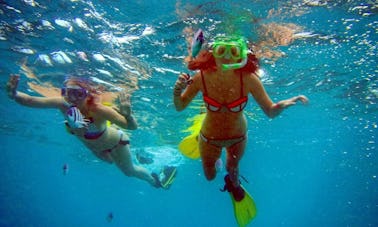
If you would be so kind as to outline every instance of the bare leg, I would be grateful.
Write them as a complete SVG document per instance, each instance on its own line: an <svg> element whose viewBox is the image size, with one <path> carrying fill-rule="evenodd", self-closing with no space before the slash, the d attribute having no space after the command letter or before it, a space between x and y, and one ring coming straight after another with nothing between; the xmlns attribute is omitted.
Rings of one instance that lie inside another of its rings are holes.
<svg viewBox="0 0 378 227"><path fill-rule="evenodd" d="M127 145L125 146L118 146L118 148L113 150L110 154L114 162L123 173L127 176L131 177L135 177L148 182L149 183L153 186L157 185L156 184L155 180L148 171L148 170L140 166L135 165L132 161L131 154L129 150L129 146Z"/></svg>
<svg viewBox="0 0 378 227"><path fill-rule="evenodd" d="M222 149L219 147L214 146L209 144L205 142L201 139L199 139L199 148L202 160L202 163L205 175L207 179L208 180L212 180L215 178L216 174L216 170L215 165L216 161L220 158Z"/></svg>
<svg viewBox="0 0 378 227"><path fill-rule="evenodd" d="M229 174L230 178L230 179L235 187L239 187L239 162L242 157L243 156L246 144L246 140L244 140L227 148L227 161L226 168Z"/></svg>

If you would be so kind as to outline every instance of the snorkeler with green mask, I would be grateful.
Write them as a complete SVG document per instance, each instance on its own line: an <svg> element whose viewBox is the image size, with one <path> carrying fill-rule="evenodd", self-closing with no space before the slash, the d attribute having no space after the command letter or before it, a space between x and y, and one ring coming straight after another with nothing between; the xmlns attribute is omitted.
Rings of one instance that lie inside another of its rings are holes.
<svg viewBox="0 0 378 227"><path fill-rule="evenodd" d="M245 66L247 62L247 57L248 49L247 44L244 38L242 37L219 37L217 38L216 38L214 43L212 46L212 51L214 58L219 59L223 58L226 59L231 59L236 62L234 63L228 63L222 64L222 69L224 70L239 69Z"/></svg>
<svg viewBox="0 0 378 227"><path fill-rule="evenodd" d="M194 130L196 134L189 136L180 144L179 148L182 153L188 152L188 157L196 158L200 156L205 176L208 180L213 180L217 175L216 164L221 157L222 149L226 150L226 169L228 173L224 176L225 185L222 191L228 191L233 203L235 216L239 226L246 226L256 216L256 208L252 198L241 184L239 178L239 163L245 151L247 142L247 120L244 114L244 110L247 106L248 96L250 94L268 117L273 118L277 116L285 109L293 105L298 101L304 103L308 102L307 96L299 95L274 103L267 93L258 75L259 63L257 58L248 48L246 40L242 37L228 36L216 37L210 49L203 48L196 57L188 63L188 69L196 71L195 75L191 77L186 74L180 74L174 86L173 99L176 110L183 111L200 91L203 95L203 100L207 110L201 122L198 130Z"/></svg>

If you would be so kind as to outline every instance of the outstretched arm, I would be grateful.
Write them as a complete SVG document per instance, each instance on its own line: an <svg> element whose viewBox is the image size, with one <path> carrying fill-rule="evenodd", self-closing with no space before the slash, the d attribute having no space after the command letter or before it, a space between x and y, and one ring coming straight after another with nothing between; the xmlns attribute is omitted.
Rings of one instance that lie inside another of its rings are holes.
<svg viewBox="0 0 378 227"><path fill-rule="evenodd" d="M264 88L260 80L257 76L253 75L252 74L250 78L249 76L249 85L250 91L257 102L263 110L266 115L271 118L273 118L277 116L285 109L291 106L296 104L297 101L301 101L304 105L308 103L308 99L306 96L302 95L295 96L291 98L279 101L280 102L275 103L271 100Z"/></svg>
<svg viewBox="0 0 378 227"><path fill-rule="evenodd" d="M31 107L40 108L61 108L63 103L63 99L60 97L53 97L49 98L45 97L39 97L31 96L22 92L18 91L17 92L18 83L20 79L19 75L12 74L9 79L6 85L7 95L8 93L9 98L13 99L18 103L22 105Z"/></svg>
<svg viewBox="0 0 378 227"><path fill-rule="evenodd" d="M272 118L279 115L283 110L291 106L296 104L298 100L304 104L306 104L308 103L308 99L306 96L302 95L298 95L288 99L279 101L271 106L269 108L267 115Z"/></svg>

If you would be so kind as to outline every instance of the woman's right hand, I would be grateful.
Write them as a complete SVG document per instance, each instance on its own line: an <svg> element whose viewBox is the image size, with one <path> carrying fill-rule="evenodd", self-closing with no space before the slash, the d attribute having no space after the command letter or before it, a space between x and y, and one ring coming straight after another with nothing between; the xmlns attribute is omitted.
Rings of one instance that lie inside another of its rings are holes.
<svg viewBox="0 0 378 227"><path fill-rule="evenodd" d="M174 89L174 95L177 96L181 95L182 90L184 90L187 86L191 84L193 80L191 78L189 74L181 73L183 74L180 74L175 84Z"/></svg>
<svg viewBox="0 0 378 227"><path fill-rule="evenodd" d="M123 91L118 95L119 107L119 109L121 114L126 117L130 117L130 116L132 112L131 107L131 103L130 98L131 100L130 94L127 93Z"/></svg>
<svg viewBox="0 0 378 227"><path fill-rule="evenodd" d="M6 85L6 90L9 97L9 98L14 99L16 95L17 91L18 83L20 79L20 76L15 74L11 74L9 79Z"/></svg>

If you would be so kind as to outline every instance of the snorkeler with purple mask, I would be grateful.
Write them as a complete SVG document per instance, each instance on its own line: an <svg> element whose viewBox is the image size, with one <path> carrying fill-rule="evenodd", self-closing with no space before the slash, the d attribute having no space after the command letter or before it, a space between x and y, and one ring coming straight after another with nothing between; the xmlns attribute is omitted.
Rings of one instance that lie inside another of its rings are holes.
<svg viewBox="0 0 378 227"><path fill-rule="evenodd" d="M7 92L9 97L22 105L37 108L54 108L60 110L66 119L66 130L76 137L100 159L108 163L114 163L126 176L138 178L147 182L154 187L167 189L171 186L176 174L176 168L171 166L167 166L163 168L160 174L154 173L149 173L147 169L133 163L130 148L130 141L126 133L118 128L133 130L137 129L137 123L132 113L131 109L130 96L125 92L121 92L118 97L119 105L119 109L102 104L100 92L87 80L75 77L71 77L65 80L61 92L61 96L53 97L41 97L31 96L17 90L19 79L19 75L11 75L6 87ZM117 128L110 125L109 122L119 127Z"/></svg>

